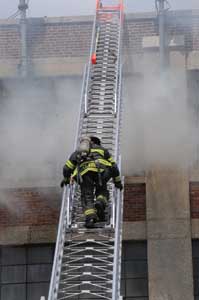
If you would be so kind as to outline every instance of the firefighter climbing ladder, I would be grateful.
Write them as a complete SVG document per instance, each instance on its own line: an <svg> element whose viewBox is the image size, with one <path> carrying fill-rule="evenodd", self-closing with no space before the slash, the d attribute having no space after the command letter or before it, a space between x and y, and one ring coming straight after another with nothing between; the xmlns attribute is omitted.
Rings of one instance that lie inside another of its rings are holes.
<svg viewBox="0 0 199 300"><path fill-rule="evenodd" d="M109 207L107 210L107 220L104 224L96 223L96 227L91 229L86 229L83 224L83 219L80 202L80 194L78 186L74 184L70 187L64 188L56 246L48 300L60 300L68 299L75 300L84 299L95 300L99 299L120 300L120 294L121 237L123 196L121 192L115 189L110 182L109 186L110 196ZM96 13L93 30L89 64L85 68L80 108L79 123L76 138L76 147L81 136L88 135L96 135L101 138L103 144L115 158L120 167L119 144L119 140L121 123L121 64L120 60L123 12L123 5L122 0L97 0Z"/></svg>

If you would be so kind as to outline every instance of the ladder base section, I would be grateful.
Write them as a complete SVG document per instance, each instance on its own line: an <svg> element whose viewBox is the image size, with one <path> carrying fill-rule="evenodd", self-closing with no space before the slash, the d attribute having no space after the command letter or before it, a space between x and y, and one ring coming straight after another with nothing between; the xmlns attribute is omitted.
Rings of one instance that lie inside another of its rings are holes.
<svg viewBox="0 0 199 300"><path fill-rule="evenodd" d="M84 299L94 300L101 299L105 299L112 300L112 285L113 271L114 249L114 230L106 229L90 230L92 229L79 230L71 229L66 235L62 263L62 267L59 288L58 300L71 299L77 300Z"/></svg>

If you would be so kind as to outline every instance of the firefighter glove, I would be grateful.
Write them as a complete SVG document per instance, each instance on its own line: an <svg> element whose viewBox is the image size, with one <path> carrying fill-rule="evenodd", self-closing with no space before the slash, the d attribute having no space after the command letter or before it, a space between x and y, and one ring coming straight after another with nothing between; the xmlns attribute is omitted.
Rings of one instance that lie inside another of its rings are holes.
<svg viewBox="0 0 199 300"><path fill-rule="evenodd" d="M117 181L119 182L115 182L115 187L121 190L123 190L123 185L121 181Z"/></svg>
<svg viewBox="0 0 199 300"><path fill-rule="evenodd" d="M65 178L61 181L60 186L61 188L65 187L63 186L69 184L69 180L66 178Z"/></svg>

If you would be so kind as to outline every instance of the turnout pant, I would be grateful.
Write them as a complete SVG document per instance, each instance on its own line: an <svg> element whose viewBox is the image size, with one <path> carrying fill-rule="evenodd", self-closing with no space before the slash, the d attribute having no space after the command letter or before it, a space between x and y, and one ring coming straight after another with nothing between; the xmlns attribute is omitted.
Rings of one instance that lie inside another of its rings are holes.
<svg viewBox="0 0 199 300"><path fill-rule="evenodd" d="M107 188L107 183L111 177L110 171L107 169L108 170L104 170L99 176L99 173L90 171L83 175L82 178L82 183L80 184L81 192L81 201L84 213L86 217L96 217L96 212L94 203L94 199L96 196L96 201L102 201L105 206L109 198L109 192Z"/></svg>

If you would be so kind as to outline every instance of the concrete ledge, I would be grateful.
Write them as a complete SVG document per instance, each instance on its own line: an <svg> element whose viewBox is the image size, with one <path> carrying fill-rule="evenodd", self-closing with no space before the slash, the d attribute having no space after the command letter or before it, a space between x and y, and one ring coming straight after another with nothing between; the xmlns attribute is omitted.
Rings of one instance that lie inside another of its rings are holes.
<svg viewBox="0 0 199 300"><path fill-rule="evenodd" d="M57 57L37 58L31 59L30 64L31 72L36 76L50 76L54 77L59 76L82 76L85 64L88 62L88 55L80 57ZM136 74L134 73L145 74L148 72L156 73L159 67L159 55L158 51L154 52L150 52L135 54L132 53L130 56L133 63L133 73L128 66L125 66L125 71L124 75L128 76ZM15 78L19 76L19 69L20 59L8 59L0 60L0 78ZM170 59L172 68L184 69L186 64L185 53L178 51L172 51L170 54ZM199 51L193 51L189 53L187 61L187 69L190 70L195 69L199 69Z"/></svg>
<svg viewBox="0 0 199 300"><path fill-rule="evenodd" d="M1 60L0 58L0 78L9 78L18 77L19 75L18 69L20 61L19 59L11 59Z"/></svg>
<svg viewBox="0 0 199 300"><path fill-rule="evenodd" d="M146 178L143 176L125 176L125 184L131 184L136 183L134 184L139 183L144 183L146 182Z"/></svg>
<svg viewBox="0 0 199 300"><path fill-rule="evenodd" d="M53 58L37 59L33 59L32 62L32 69L33 73L37 76L54 76L52 77L59 76L64 76L62 75L68 76L72 76L83 75L84 68L87 61L88 61L88 56L83 56L85 57L73 57L61 58L57 57Z"/></svg>
<svg viewBox="0 0 199 300"><path fill-rule="evenodd" d="M144 221L142 222L124 222L123 225L123 240L145 240L147 239L146 228L146 222Z"/></svg>
<svg viewBox="0 0 199 300"><path fill-rule="evenodd" d="M39 243L53 243L56 241L57 231L57 227L54 225L44 225L42 226L25 226L9 227L1 228L0 233L0 245L20 244ZM123 240L147 240L146 227L150 226L153 233L151 236L152 239L157 238L164 239L161 235L162 231L163 233L162 227L169 227L169 231L171 231L169 238L173 239L178 238L182 238L187 236L186 232L183 233L183 228L181 219L176 225L171 223L172 224L165 224L163 220L161 228L154 228L158 225L154 223L156 222L147 225L146 222L123 222ZM193 239L199 238L199 219L192 219L191 221L192 237ZM173 229L176 232L172 232Z"/></svg>
<svg viewBox="0 0 199 300"><path fill-rule="evenodd" d="M44 243L53 243L56 241L57 231L57 226L53 225L43 225L41 226L19 226L13 227L15 226L1 228L0 231L0 245L21 245L25 244Z"/></svg>
<svg viewBox="0 0 199 300"><path fill-rule="evenodd" d="M15 227L11 226L13 227L9 227L1 228L0 231L0 245L16 245L27 244L29 239L29 226L21 226Z"/></svg>
<svg viewBox="0 0 199 300"><path fill-rule="evenodd" d="M56 242L57 234L57 226L53 225L44 225L42 226L31 226L29 229L29 243L52 243Z"/></svg>
<svg viewBox="0 0 199 300"><path fill-rule="evenodd" d="M5 227L0 229L0 245L19 245L28 244L51 243L55 243L57 235L57 226L53 225L44 225L40 226L19 226L13 227L15 226ZM146 240L146 222L123 222L123 240Z"/></svg>
<svg viewBox="0 0 199 300"><path fill-rule="evenodd" d="M30 71L36 76L50 77L63 76L83 76L84 69L85 65L88 61L88 56L84 56L80 57L69 57L65 58L65 57L40 58L31 60L30 67ZM20 59L15 59L1 60L0 58L0 78L19 78L19 69Z"/></svg>

